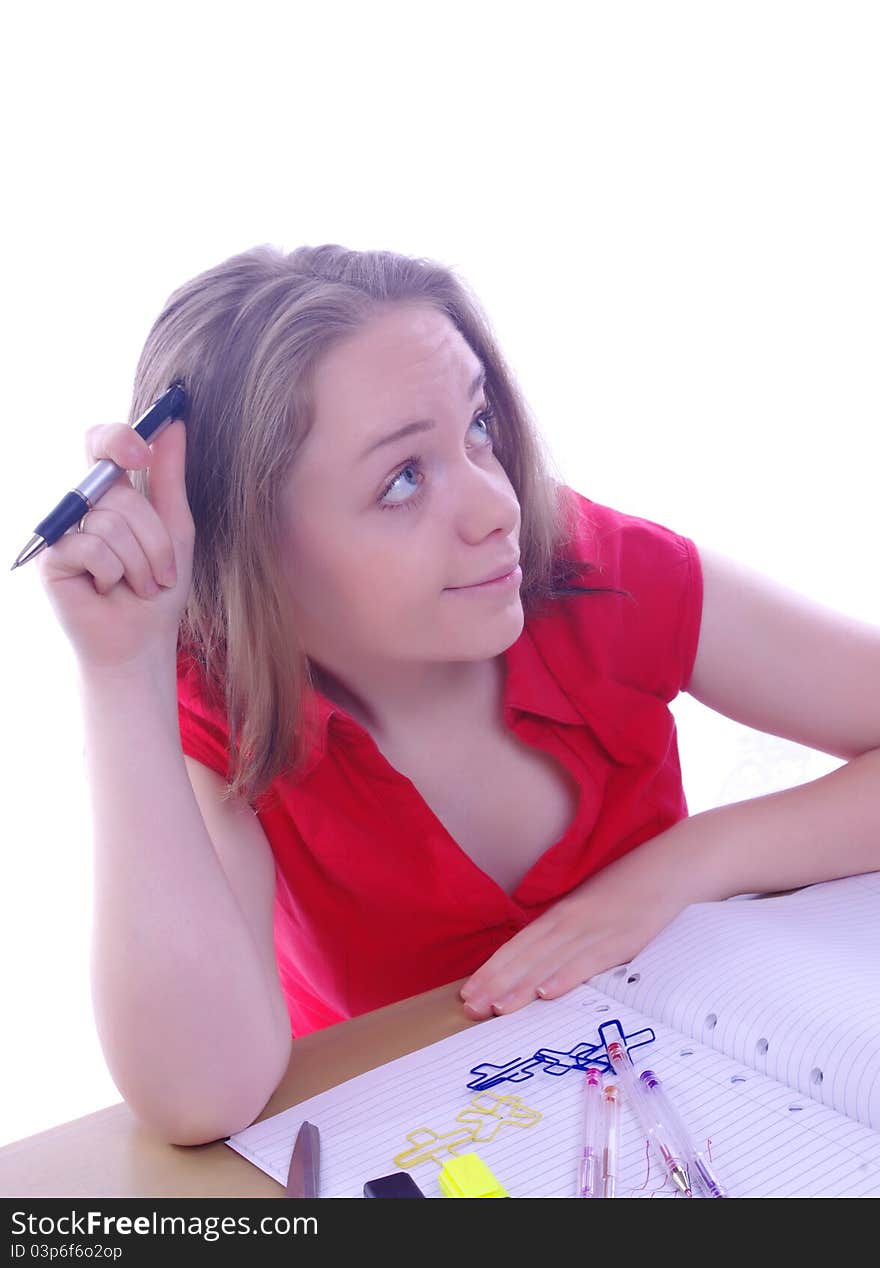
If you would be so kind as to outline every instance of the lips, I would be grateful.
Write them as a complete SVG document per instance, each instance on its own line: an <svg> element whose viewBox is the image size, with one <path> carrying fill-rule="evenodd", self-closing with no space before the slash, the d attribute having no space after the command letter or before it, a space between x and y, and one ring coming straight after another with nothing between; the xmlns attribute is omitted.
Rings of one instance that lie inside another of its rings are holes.
<svg viewBox="0 0 880 1268"><path fill-rule="evenodd" d="M455 589L464 588L469 588L487 583L487 582L497 580L507 575L517 567L518 563L518 558L514 558L505 565L502 565L479 580L460 587L451 587Z"/></svg>

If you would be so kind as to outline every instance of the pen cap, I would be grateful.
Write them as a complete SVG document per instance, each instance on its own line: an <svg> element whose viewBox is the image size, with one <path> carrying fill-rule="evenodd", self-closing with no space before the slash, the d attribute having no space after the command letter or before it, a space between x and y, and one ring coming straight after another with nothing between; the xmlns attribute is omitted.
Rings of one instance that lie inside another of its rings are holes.
<svg viewBox="0 0 880 1268"><path fill-rule="evenodd" d="M174 413L175 417L184 417L188 402L184 383L180 380L176 380L171 386L170 391L174 393L169 402L170 406Z"/></svg>
<svg viewBox="0 0 880 1268"><path fill-rule="evenodd" d="M364 1198L425 1198L424 1194L409 1174L405 1172L397 1172L389 1175L370 1180L364 1183Z"/></svg>
<svg viewBox="0 0 880 1268"><path fill-rule="evenodd" d="M618 1040L607 1040L606 1049L611 1066L614 1072L624 1083L627 1088L632 1091L638 1090L635 1069L628 1051L624 1045Z"/></svg>

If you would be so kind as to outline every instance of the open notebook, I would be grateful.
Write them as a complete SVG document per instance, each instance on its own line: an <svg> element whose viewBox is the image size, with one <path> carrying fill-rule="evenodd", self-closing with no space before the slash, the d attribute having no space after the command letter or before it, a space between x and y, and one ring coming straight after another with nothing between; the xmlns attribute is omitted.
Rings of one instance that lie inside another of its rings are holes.
<svg viewBox="0 0 880 1268"><path fill-rule="evenodd" d="M654 1068L731 1196L880 1196L880 871L808 887L791 894L693 905L626 966L610 970L555 1001L538 1001L510 1015L494 1018L357 1077L230 1137L228 1145L284 1185L296 1131L306 1118L321 1132L321 1195L361 1197L365 1180L407 1170L427 1197L441 1196L437 1175L452 1155L476 1151L512 1196L575 1196L583 1117L583 1070L601 1039L598 1027L620 1022L637 1069ZM660 1173L626 1101L622 1101L619 1196L675 1196L675 1191Z"/></svg>

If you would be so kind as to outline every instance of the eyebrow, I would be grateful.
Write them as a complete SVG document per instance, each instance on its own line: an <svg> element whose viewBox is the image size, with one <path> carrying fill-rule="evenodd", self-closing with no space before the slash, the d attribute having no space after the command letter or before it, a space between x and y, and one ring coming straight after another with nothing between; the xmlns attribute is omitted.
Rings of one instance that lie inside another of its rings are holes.
<svg viewBox="0 0 880 1268"><path fill-rule="evenodd" d="M400 439L412 433L433 429L436 425L433 419L421 419L406 424L372 443L359 455L358 462L361 462L375 451ZM469 399L473 398L486 381L486 367L482 365L469 388Z"/></svg>

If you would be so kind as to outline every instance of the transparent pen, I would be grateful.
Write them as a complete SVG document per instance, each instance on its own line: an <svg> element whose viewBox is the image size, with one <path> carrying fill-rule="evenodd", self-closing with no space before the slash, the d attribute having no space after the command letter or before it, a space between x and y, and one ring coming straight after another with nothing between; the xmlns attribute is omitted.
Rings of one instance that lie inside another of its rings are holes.
<svg viewBox="0 0 880 1268"><path fill-rule="evenodd" d="M605 1086L603 1092L604 1124L604 1139L602 1161L603 1194L606 1199L616 1196L618 1162L619 1122L619 1087L611 1082Z"/></svg>
<svg viewBox="0 0 880 1268"><path fill-rule="evenodd" d="M590 1067L585 1071L584 1089L583 1149L579 1170L579 1196L587 1198L602 1197L601 1168L602 1159L601 1148L601 1138L603 1122L603 1109L601 1085L601 1072L598 1068Z"/></svg>
<svg viewBox="0 0 880 1268"><path fill-rule="evenodd" d="M656 1102L649 1099L649 1093L637 1077L629 1054L619 1041L609 1040L606 1044L606 1050L613 1068L646 1135L653 1146L668 1177L683 1195L690 1198L692 1193L681 1149L672 1137L658 1111L659 1107Z"/></svg>
<svg viewBox="0 0 880 1268"><path fill-rule="evenodd" d="M653 1070L644 1070L640 1076L640 1082L658 1107L659 1113L673 1135L678 1137L680 1147L685 1154L689 1165L699 1178L709 1196L719 1198L727 1197L728 1193L720 1183L704 1151L698 1148L675 1106L671 1101L659 1078Z"/></svg>

